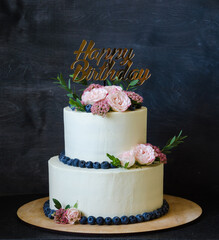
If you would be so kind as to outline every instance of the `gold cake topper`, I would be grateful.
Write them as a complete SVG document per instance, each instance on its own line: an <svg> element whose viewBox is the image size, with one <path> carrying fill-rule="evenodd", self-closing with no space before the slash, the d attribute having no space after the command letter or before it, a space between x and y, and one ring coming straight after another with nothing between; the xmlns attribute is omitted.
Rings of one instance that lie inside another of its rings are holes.
<svg viewBox="0 0 219 240"><path fill-rule="evenodd" d="M135 55L132 49L122 48L118 48L110 49L112 48L102 49L94 48L95 42L91 40L88 45L86 40L83 40L78 50L73 52L76 56L76 60L72 63L71 67L74 71L73 77L73 81L79 82L85 79L88 81L92 79L96 81L99 80L103 81L108 78L113 82L116 78L124 80L134 80L138 79L140 83L139 85L141 85L152 75L149 73L149 69L137 69L129 70L133 64L132 60ZM99 71L95 68L89 65L89 63L87 59L96 61L96 64L98 67L102 59L106 60L100 68L99 66ZM115 65L117 60L122 60L119 62L120 66L125 66L125 68L117 71L113 69ZM87 48L85 50L86 44ZM81 57L83 54L83 58Z"/></svg>

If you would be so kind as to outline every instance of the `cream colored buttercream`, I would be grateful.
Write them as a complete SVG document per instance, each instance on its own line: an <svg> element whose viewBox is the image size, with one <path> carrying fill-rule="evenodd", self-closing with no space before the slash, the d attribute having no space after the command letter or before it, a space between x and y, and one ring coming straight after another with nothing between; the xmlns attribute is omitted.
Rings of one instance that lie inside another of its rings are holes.
<svg viewBox="0 0 219 240"><path fill-rule="evenodd" d="M163 164L155 165L132 169L124 169L120 168L114 169L89 169L69 166L60 162L57 156L49 159L49 184L50 208L55 209L52 199L57 199L62 203L64 207L69 204L73 206L75 202L78 202L78 208L87 216L95 216L110 217L127 215L125 216L140 214L157 209L157 208L161 207L163 200Z"/></svg>
<svg viewBox="0 0 219 240"><path fill-rule="evenodd" d="M109 161L105 153L108 153L116 156L120 153L128 150L140 143L146 143L147 108L143 107L140 109L134 111L118 112L110 112L106 114L106 117L102 117L91 113L72 111L68 106L64 110L64 125L65 147L65 155L71 158L76 158L87 161L98 162Z"/></svg>

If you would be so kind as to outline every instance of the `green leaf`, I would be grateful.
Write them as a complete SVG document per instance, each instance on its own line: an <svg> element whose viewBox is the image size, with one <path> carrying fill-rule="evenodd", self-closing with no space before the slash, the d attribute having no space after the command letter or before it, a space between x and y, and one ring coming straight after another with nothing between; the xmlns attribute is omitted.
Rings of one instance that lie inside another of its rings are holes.
<svg viewBox="0 0 219 240"><path fill-rule="evenodd" d="M134 86L140 81L137 79L132 81L131 81L129 85L130 86Z"/></svg>
<svg viewBox="0 0 219 240"><path fill-rule="evenodd" d="M77 210L78 206L78 202L76 202L73 207L74 208L76 208Z"/></svg>
<svg viewBox="0 0 219 240"><path fill-rule="evenodd" d="M72 93L70 94L70 93L66 95L70 98L73 98L73 94Z"/></svg>
<svg viewBox="0 0 219 240"><path fill-rule="evenodd" d="M60 202L56 199L52 198L54 199L52 199L54 203L54 206L58 209L62 208L62 206Z"/></svg>
<svg viewBox="0 0 219 240"><path fill-rule="evenodd" d="M106 79L107 85L110 86L113 84L109 81L111 80Z"/></svg>
<svg viewBox="0 0 219 240"><path fill-rule="evenodd" d="M70 207L69 203L65 208L65 209L69 209Z"/></svg>
<svg viewBox="0 0 219 240"><path fill-rule="evenodd" d="M106 154L108 158L112 161L111 164L116 167L121 167L122 168L123 167L121 164L121 161L117 158L114 156L107 153L108 154ZM124 165L124 169L125 168L127 168L129 163L127 163Z"/></svg>
<svg viewBox="0 0 219 240"><path fill-rule="evenodd" d="M70 104L80 111L85 111L85 106L81 104L80 100L77 98L76 101L71 98L69 100L69 104Z"/></svg>
<svg viewBox="0 0 219 240"><path fill-rule="evenodd" d="M68 88L71 89L71 79L69 79L68 84Z"/></svg>
<svg viewBox="0 0 219 240"><path fill-rule="evenodd" d="M119 84L122 89L123 91L124 89L123 84L121 83Z"/></svg>
<svg viewBox="0 0 219 240"><path fill-rule="evenodd" d="M127 170L129 163L128 161L126 164L125 162L124 168L126 168Z"/></svg>
<svg viewBox="0 0 219 240"><path fill-rule="evenodd" d="M71 88L66 85L68 84L66 84L64 79L63 78L62 74L61 74L57 75L57 76L56 80L59 81L54 83L61 85L59 86L64 89L70 93L72 93L72 92Z"/></svg>
<svg viewBox="0 0 219 240"><path fill-rule="evenodd" d="M81 103L81 102L78 97L76 100L79 105L82 106L83 106Z"/></svg>
<svg viewBox="0 0 219 240"><path fill-rule="evenodd" d="M181 130L178 136L179 138L181 136L182 132L182 130Z"/></svg>
<svg viewBox="0 0 219 240"><path fill-rule="evenodd" d="M165 145L161 151L165 154L171 153L171 151L170 150L178 146L179 144L185 142L183 141L186 137L187 139L187 136L181 136L182 132L182 129L176 138L176 136L175 136L167 141L166 145Z"/></svg>
<svg viewBox="0 0 219 240"><path fill-rule="evenodd" d="M170 142L169 145L172 145L173 143L176 139L175 135Z"/></svg>
<svg viewBox="0 0 219 240"><path fill-rule="evenodd" d="M134 91L138 89L137 87L131 87L128 89Z"/></svg>
<svg viewBox="0 0 219 240"><path fill-rule="evenodd" d="M122 81L116 76L114 81L113 82L114 85L117 85Z"/></svg>
<svg viewBox="0 0 219 240"><path fill-rule="evenodd" d="M109 159L110 157L110 160L113 160L115 157L114 156L107 153L108 154L106 154Z"/></svg>
<svg viewBox="0 0 219 240"><path fill-rule="evenodd" d="M122 167L120 160L114 156L107 153L107 155L106 153L107 157L113 162L111 162L113 166L114 165L116 167Z"/></svg>

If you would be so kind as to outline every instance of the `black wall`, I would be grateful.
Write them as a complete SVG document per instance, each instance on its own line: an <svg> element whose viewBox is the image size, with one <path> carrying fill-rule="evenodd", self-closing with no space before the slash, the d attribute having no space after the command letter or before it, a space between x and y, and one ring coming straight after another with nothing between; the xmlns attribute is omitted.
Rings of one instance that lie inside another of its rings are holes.
<svg viewBox="0 0 219 240"><path fill-rule="evenodd" d="M165 193L183 196L212 196L219 195L219 188L218 171L219 167L218 150L218 117L216 97L217 92L216 85L219 75L219 0L166 0L141 0L137 1L129 0L97 1L85 0L81 1L61 0L42 1L26 0L0 0L0 160L0 194L48 193L47 160L64 149L62 108L68 104L64 91L56 86L51 79L61 72L66 77L73 72L69 67L75 59L74 50L78 49L82 40L94 40L98 48L116 47L127 48L133 48L135 53L134 68L149 68L153 76L141 87L139 92L144 96L144 105L148 107L148 142L161 146L171 137L182 129L184 134L189 136L185 143L176 149L170 157L168 163L165 167Z"/></svg>

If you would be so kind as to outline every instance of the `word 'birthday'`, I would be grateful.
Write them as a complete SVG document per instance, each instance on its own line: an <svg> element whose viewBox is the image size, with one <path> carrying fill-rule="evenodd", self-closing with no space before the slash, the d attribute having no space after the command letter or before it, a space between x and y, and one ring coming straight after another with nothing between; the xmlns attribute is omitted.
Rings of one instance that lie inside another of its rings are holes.
<svg viewBox="0 0 219 240"><path fill-rule="evenodd" d="M135 55L132 49L128 50L127 48L122 49L120 48L109 49L111 48L103 49L94 48L95 43L91 40L87 46L87 40L83 40L78 50L73 52L76 56L76 60L72 63L71 67L74 71L73 77L73 81L79 82L85 79L88 81L92 79L95 80L101 80L103 81L110 78L111 82L117 78L120 80L134 80L138 79L141 86L151 75L148 69L137 69L129 70L133 64L132 60ZM105 60L102 66L97 69L90 66L87 59L96 61L96 65L99 66L101 60ZM124 66L124 69L118 70L113 69L117 61L119 61L120 66Z"/></svg>

